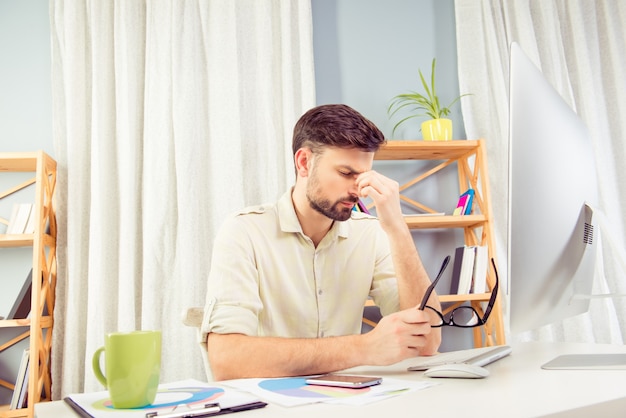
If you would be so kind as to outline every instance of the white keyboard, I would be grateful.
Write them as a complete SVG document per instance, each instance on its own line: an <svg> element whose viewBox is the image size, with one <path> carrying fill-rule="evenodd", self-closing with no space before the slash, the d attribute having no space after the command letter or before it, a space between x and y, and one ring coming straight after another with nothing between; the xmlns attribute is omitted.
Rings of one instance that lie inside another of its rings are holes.
<svg viewBox="0 0 626 418"><path fill-rule="evenodd" d="M423 371L436 366L445 364L464 363L480 366L484 366L510 354L512 350L510 346L493 346L489 347L484 347L462 350L440 353L433 356L416 357L414 364L407 369L410 371Z"/></svg>

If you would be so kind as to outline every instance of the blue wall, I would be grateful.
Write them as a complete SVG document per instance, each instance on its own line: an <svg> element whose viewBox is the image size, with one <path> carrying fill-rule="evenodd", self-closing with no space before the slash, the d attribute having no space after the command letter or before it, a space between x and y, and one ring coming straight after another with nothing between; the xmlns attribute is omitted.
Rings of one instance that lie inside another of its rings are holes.
<svg viewBox="0 0 626 418"><path fill-rule="evenodd" d="M389 120L386 110L391 100L395 95L413 90L422 91L418 70L422 70L427 78L430 72L432 58L437 58L437 88L442 104L446 105L459 95L457 68L454 0L312 0L317 103L344 103L352 106L374 122L390 139L393 126L399 119ZM395 139L421 139L419 127L422 119L417 119L396 129ZM455 137L460 139L465 137L459 104L452 107Z"/></svg>
<svg viewBox="0 0 626 418"><path fill-rule="evenodd" d="M33 151L42 149L53 156L52 126L51 75L51 56L48 2L41 0L1 0L0 5L0 152Z"/></svg>

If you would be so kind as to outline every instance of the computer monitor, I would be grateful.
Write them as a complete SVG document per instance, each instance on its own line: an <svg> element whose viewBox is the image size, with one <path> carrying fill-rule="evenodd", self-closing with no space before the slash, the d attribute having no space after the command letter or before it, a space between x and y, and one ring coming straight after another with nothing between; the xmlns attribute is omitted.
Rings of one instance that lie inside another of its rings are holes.
<svg viewBox="0 0 626 418"><path fill-rule="evenodd" d="M592 209L597 204L598 194L594 155L587 128L517 44L512 43L510 53L509 176L508 271L510 298L510 326L513 333L535 329L587 311L594 278L597 242Z"/></svg>

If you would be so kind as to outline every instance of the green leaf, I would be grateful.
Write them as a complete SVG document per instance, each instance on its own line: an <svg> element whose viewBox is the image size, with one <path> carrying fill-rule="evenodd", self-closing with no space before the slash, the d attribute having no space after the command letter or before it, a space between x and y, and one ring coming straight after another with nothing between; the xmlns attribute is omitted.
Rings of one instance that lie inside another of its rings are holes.
<svg viewBox="0 0 626 418"><path fill-rule="evenodd" d="M394 135L397 127L406 121L414 118L427 116L433 119L437 119L450 115L450 107L458 102L461 98L471 94L465 94L461 95L455 99L446 107L442 107L439 98L436 93L436 79L435 75L436 65L436 60L434 57L431 65L430 86L427 82L421 70L418 70L421 84L425 94L418 93L413 91L395 96L391 101L387 109L388 117L392 118L401 110L410 110L415 113L402 119L396 123L391 134Z"/></svg>

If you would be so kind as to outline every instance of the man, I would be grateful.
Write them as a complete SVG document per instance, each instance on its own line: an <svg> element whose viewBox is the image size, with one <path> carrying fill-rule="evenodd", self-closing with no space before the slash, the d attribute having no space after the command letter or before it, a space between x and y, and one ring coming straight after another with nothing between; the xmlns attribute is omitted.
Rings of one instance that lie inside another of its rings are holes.
<svg viewBox="0 0 626 418"><path fill-rule="evenodd" d="M441 339L440 328L430 328L429 313L416 308L430 283L401 212L398 183L372 170L374 152L386 141L379 128L346 105L325 105L311 109L302 116L294 128L293 147L296 176L295 186L273 205L250 208L227 220L216 237L209 280L203 332L207 333L208 355L213 377L217 380L250 377L273 377L318 374L361 365L387 365L418 355L432 355L438 349ZM369 295L385 315L371 332L360 334L363 305ZM358 198L371 198L376 205L377 219L352 210ZM437 297L432 295L429 305L440 309Z"/></svg>

